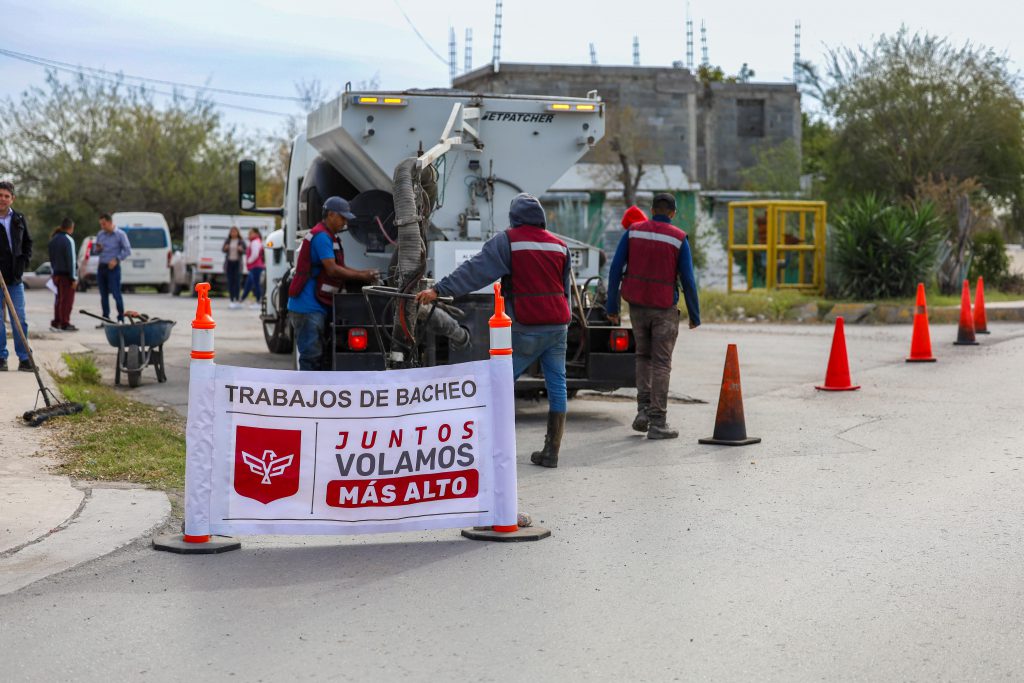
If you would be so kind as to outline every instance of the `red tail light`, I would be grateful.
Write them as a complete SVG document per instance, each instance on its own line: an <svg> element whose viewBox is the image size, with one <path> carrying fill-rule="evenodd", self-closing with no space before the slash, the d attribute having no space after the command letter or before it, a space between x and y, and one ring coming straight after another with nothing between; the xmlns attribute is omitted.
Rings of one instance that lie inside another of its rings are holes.
<svg viewBox="0 0 1024 683"><path fill-rule="evenodd" d="M629 346L629 334L628 330L621 329L619 330L613 330L610 335L609 343L610 349L614 352L624 352L628 350Z"/></svg>
<svg viewBox="0 0 1024 683"><path fill-rule="evenodd" d="M173 252L169 250L167 253L167 263L168 267L170 267L172 259L172 254Z"/></svg>
<svg viewBox="0 0 1024 683"><path fill-rule="evenodd" d="M368 339L367 330L364 328L351 328L348 333L348 348L352 351L363 351L367 349L368 343Z"/></svg>

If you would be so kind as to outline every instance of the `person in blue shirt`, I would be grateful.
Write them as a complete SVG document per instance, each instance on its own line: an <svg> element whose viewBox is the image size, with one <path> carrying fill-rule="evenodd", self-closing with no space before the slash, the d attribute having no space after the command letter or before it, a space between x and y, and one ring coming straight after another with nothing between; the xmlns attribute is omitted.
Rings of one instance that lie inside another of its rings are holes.
<svg viewBox="0 0 1024 683"><path fill-rule="evenodd" d="M619 325L620 293L630 304L630 315L636 346L636 364L638 413L631 426L634 430L646 433L649 439L678 438L678 432L667 425L667 402L672 356L679 329L679 286L682 286L691 329L700 326L699 299L693 271L691 254L686 234L671 224L676 209L674 196L665 192L654 196L653 219L635 223L630 226L619 242L610 267L606 311L610 321Z"/></svg>
<svg viewBox="0 0 1024 683"><path fill-rule="evenodd" d="M377 270L359 270L346 267L339 247L337 254L335 248L336 238L347 226L349 220L355 219L348 202L340 197L329 197L323 205L323 219L303 240L296 259L296 271L289 291L288 318L293 330L299 370L322 370L323 343L322 338L329 309L316 298L317 279L324 270L329 277L337 280L370 283L378 278Z"/></svg>
<svg viewBox="0 0 1024 683"><path fill-rule="evenodd" d="M102 214L99 218L100 231L93 242L92 253L97 254L99 259L97 271L97 283L101 299L101 308L103 317L110 318L110 309L109 296L113 296L116 305L118 322L123 322L125 309L121 289L121 263L131 255L131 247L126 233L115 226L109 214Z"/></svg>

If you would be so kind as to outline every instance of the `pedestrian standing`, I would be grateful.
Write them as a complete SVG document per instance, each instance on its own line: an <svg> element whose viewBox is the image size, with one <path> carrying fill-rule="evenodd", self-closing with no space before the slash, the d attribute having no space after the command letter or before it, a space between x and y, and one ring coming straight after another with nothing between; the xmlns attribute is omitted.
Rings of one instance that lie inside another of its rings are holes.
<svg viewBox="0 0 1024 683"><path fill-rule="evenodd" d="M636 344L636 370L638 411L632 425L633 430L646 433L648 439L666 439L678 437L678 432L667 425L667 402L673 352L678 334L680 313L678 308L679 288L681 284L688 314L690 330L700 325L699 300L686 233L670 223L676 212L675 198L670 194L660 193L654 197L652 219L632 223L620 240L610 267L607 309L609 321L619 324L620 294L630 305L629 311Z"/></svg>
<svg viewBox="0 0 1024 683"><path fill-rule="evenodd" d="M344 253L338 236L355 217L348 202L341 197L331 196L323 204L323 220L311 229L302 240L297 255L293 276L289 285L288 318L292 327L299 370L321 370L323 361L323 335L332 296L322 295L325 278L333 281L331 289L348 282L371 283L377 280L378 271L374 269L360 270L347 267L344 262Z"/></svg>
<svg viewBox="0 0 1024 683"><path fill-rule="evenodd" d="M21 279L32 258L32 241L24 215L12 209L15 196L15 188L11 182L0 181L0 272L6 284L16 313L21 322L22 330L26 339L28 335L28 325L25 313L24 286ZM14 328L12 319L12 335L14 339L14 349L19 362L18 370L29 372L33 370L29 352ZM6 302L0 305L0 347L0 371L6 371L8 354L5 326L3 322L4 315L8 314Z"/></svg>
<svg viewBox="0 0 1024 683"><path fill-rule="evenodd" d="M228 308L235 309L242 307L239 298L241 268L246 248L238 228L232 225L221 249L226 254L224 269L228 287L230 303Z"/></svg>
<svg viewBox="0 0 1024 683"><path fill-rule="evenodd" d="M243 302L251 291L255 298L255 303L251 304L249 308L259 308L262 295L261 279L265 269L265 264L263 254L263 244L260 231L253 227L249 232L249 239L246 251L246 265L248 273L240 299Z"/></svg>
<svg viewBox="0 0 1024 683"><path fill-rule="evenodd" d="M51 323L50 331L76 332L77 328L69 322L75 296L75 287L78 279L76 247L73 237L75 223L69 218L64 218L52 234L48 246L48 250L52 273L52 279L57 289L54 306L54 317Z"/></svg>
<svg viewBox="0 0 1024 683"><path fill-rule="evenodd" d="M109 297L113 297L117 311L117 320L120 324L124 319L124 305L121 287L121 263L131 255L131 247L126 233L114 225L110 214L103 213L99 218L100 231L93 242L92 253L98 255L97 282L101 299L101 310L104 318L110 318L110 308ZM103 327L102 323L96 327Z"/></svg>
<svg viewBox="0 0 1024 683"><path fill-rule="evenodd" d="M571 316L569 303L571 262L568 249L564 242L546 230L546 214L536 197L523 193L513 198L509 215L511 227L488 240L478 253L436 284L434 288L421 291L416 300L425 305L434 301L438 295L464 296L501 278L512 321L513 376L517 378L539 359L544 377L549 406L544 448L531 454L531 463L551 468L556 467L566 419L567 397L565 360L567 345L567 331Z"/></svg>

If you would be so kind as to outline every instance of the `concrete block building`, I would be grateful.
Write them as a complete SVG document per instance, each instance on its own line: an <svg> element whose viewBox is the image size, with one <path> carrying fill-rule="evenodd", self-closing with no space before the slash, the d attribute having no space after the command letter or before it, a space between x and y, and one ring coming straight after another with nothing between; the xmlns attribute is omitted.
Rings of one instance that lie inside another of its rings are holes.
<svg viewBox="0 0 1024 683"><path fill-rule="evenodd" d="M685 68L501 63L497 71L490 64L455 78L452 87L477 92L584 97L589 91L597 90L614 117L616 108L631 107L637 125L646 127L641 133L651 137L661 158L649 159L649 163L681 166L689 180L699 183L706 190L742 190L741 170L756 164L756 150L792 141L799 151L801 132L800 96L795 85L784 83L702 83ZM583 161L597 161L592 153Z"/></svg>

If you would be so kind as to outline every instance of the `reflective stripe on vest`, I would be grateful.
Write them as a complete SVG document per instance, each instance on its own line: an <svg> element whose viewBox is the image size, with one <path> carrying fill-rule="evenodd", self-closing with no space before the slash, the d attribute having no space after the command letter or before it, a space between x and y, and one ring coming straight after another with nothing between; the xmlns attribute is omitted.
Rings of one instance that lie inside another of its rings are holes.
<svg viewBox="0 0 1024 683"><path fill-rule="evenodd" d="M669 224L649 220L635 224L628 230L629 240L628 258L621 292L624 299L634 305L665 309L675 306L679 253L686 236L685 232Z"/></svg>
<svg viewBox="0 0 1024 683"><path fill-rule="evenodd" d="M531 325L567 324L571 317L563 279L563 274L569 258L569 250L562 241L542 228L531 226L517 226L506 231L509 240L511 255L511 274L506 292L511 309L517 323Z"/></svg>

